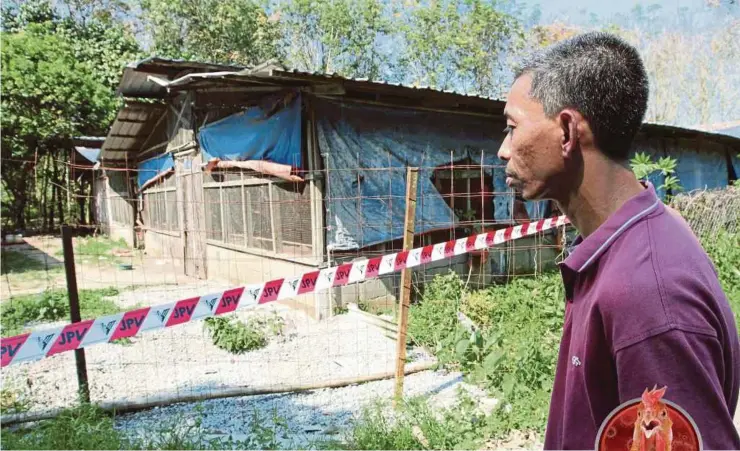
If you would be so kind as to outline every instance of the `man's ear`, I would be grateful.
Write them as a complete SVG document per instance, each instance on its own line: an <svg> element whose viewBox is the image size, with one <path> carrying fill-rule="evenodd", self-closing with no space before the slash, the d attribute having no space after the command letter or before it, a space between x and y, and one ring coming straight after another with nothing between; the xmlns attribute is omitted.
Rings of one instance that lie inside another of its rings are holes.
<svg viewBox="0 0 740 451"><path fill-rule="evenodd" d="M580 115L573 110L565 109L558 114L557 120L558 124L561 129L561 151L564 158L572 157L579 144L579 137L578 124L580 120Z"/></svg>

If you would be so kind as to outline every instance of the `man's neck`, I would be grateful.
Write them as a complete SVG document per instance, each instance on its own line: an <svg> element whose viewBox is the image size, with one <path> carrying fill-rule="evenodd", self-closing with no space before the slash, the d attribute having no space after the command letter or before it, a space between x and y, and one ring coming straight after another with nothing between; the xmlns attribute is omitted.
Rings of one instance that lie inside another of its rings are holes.
<svg viewBox="0 0 740 451"><path fill-rule="evenodd" d="M581 235L585 238L599 228L604 222L630 199L645 189L630 170L618 164L608 160L601 160L590 166L592 170L585 173L582 182L558 202L560 208L566 215Z"/></svg>

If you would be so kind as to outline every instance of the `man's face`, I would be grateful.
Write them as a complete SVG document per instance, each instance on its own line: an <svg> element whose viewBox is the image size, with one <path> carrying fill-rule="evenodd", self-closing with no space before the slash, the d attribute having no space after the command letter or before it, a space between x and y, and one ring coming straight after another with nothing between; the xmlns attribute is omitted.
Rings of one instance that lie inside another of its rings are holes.
<svg viewBox="0 0 740 451"><path fill-rule="evenodd" d="M555 119L548 118L545 114L542 104L530 97L531 76L525 74L515 81L510 91L505 109L508 132L498 152L498 157L507 162L506 169L506 182L509 187L521 192L523 198L527 200L550 198L557 198L559 189L563 188L558 182L565 170L565 162L561 151L563 134Z"/></svg>

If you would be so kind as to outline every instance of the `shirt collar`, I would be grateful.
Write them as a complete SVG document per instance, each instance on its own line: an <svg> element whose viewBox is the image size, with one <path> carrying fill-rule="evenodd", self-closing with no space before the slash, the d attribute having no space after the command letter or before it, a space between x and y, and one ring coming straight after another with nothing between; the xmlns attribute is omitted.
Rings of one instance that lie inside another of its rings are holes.
<svg viewBox="0 0 740 451"><path fill-rule="evenodd" d="M654 187L649 181L643 184L646 188L640 193L634 196L623 205L589 236L585 239L579 235L574 242L572 250L568 256L561 264L572 271L579 273L585 270L600 257L619 236L650 213L662 211L665 207L657 196Z"/></svg>

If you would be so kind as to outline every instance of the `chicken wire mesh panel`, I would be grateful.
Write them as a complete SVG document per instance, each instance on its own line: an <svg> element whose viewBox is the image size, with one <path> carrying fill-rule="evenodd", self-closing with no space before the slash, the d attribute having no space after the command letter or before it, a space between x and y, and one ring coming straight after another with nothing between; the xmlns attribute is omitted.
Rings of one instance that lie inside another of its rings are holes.
<svg viewBox="0 0 740 451"><path fill-rule="evenodd" d="M251 227L249 235L249 246L252 247L265 250L274 250L272 222L272 204L270 200L270 187L267 183L262 185L253 185L244 187L248 202L247 214L249 223Z"/></svg>
<svg viewBox="0 0 740 451"><path fill-rule="evenodd" d="M222 210L223 206L221 202L221 195L220 188L216 187L204 188L204 206L206 214L206 235L208 239L220 241L223 239L222 216Z"/></svg>
<svg viewBox="0 0 740 451"><path fill-rule="evenodd" d="M323 168L318 198L311 195L311 182L287 183L282 180L233 172L203 172L203 185L194 184L186 197L170 176L138 197L129 196L142 225L107 223L105 236L80 236L75 239L75 258L84 319L166 304L162 318L175 322L191 315L201 296L273 280L288 279L350 262L397 253L402 249L403 222L397 214L404 209L406 167L366 166L351 168ZM206 422L207 433L218 436L241 429L251 420L235 414L226 427L218 410L256 408L265 415L276 408L300 443L331 436L330 430L346 427L363 406L379 398L388 399L393 393L392 377L397 363L395 322L401 289L399 273L395 272L365 282L321 289L314 293L243 309L213 321L198 320L138 334L121 341L86 348L91 400L117 406L169 404L184 400L184 407L172 407L167 414L194 415L193 402L202 400L219 421ZM432 245L515 224L515 220L497 218L496 209L514 210L517 201L510 192L497 191L492 175L502 167L451 156L440 164L419 166L425 189L418 191L417 233L412 246ZM503 245L484 253L456 256L413 270L412 302L421 303L426 289L435 276L455 271L471 289L491 285L494 275L518 276L542 271L530 265L512 271L511 266L525 250L541 251L543 243L521 241L521 247ZM66 352L39 361L10 366L3 372L29 403L27 414L73 405L77 394L73 352ZM407 377L406 394L431 394L459 383L460 374L426 371ZM425 347L409 342L407 367L424 368L437 360ZM119 419L131 431L144 431L142 424L162 416L148 410ZM204 219L205 230L190 229L180 232L177 218L187 210ZM326 246L337 233L355 233L355 246ZM206 263L205 279L189 271L186 258L201 258ZM351 190L339 191L331 186L338 178L352 181ZM207 398L238 394L263 395L205 402ZM384 180L383 191L365 189L370 180ZM427 215L429 210L444 205L446 215ZM531 210L528 220L548 214L544 211ZM136 318L129 318L124 327L137 327ZM337 207L354 214L336 216ZM320 242L319 255L316 259L312 245ZM299 396L293 392L307 389L311 392ZM559 247L553 238L548 246ZM177 198L186 198L187 208ZM526 262L536 258L525 254Z"/></svg>
<svg viewBox="0 0 740 451"><path fill-rule="evenodd" d="M245 247L247 243L247 238L245 218L246 214L245 204L243 201L243 186L231 186L222 188L223 201L222 206L224 213L224 241L229 244Z"/></svg>
<svg viewBox="0 0 740 451"><path fill-rule="evenodd" d="M312 255L312 224L311 201L307 184L303 183L286 184L274 184L274 192L277 198L277 213L280 218L280 239L283 253L298 257L307 257Z"/></svg>

